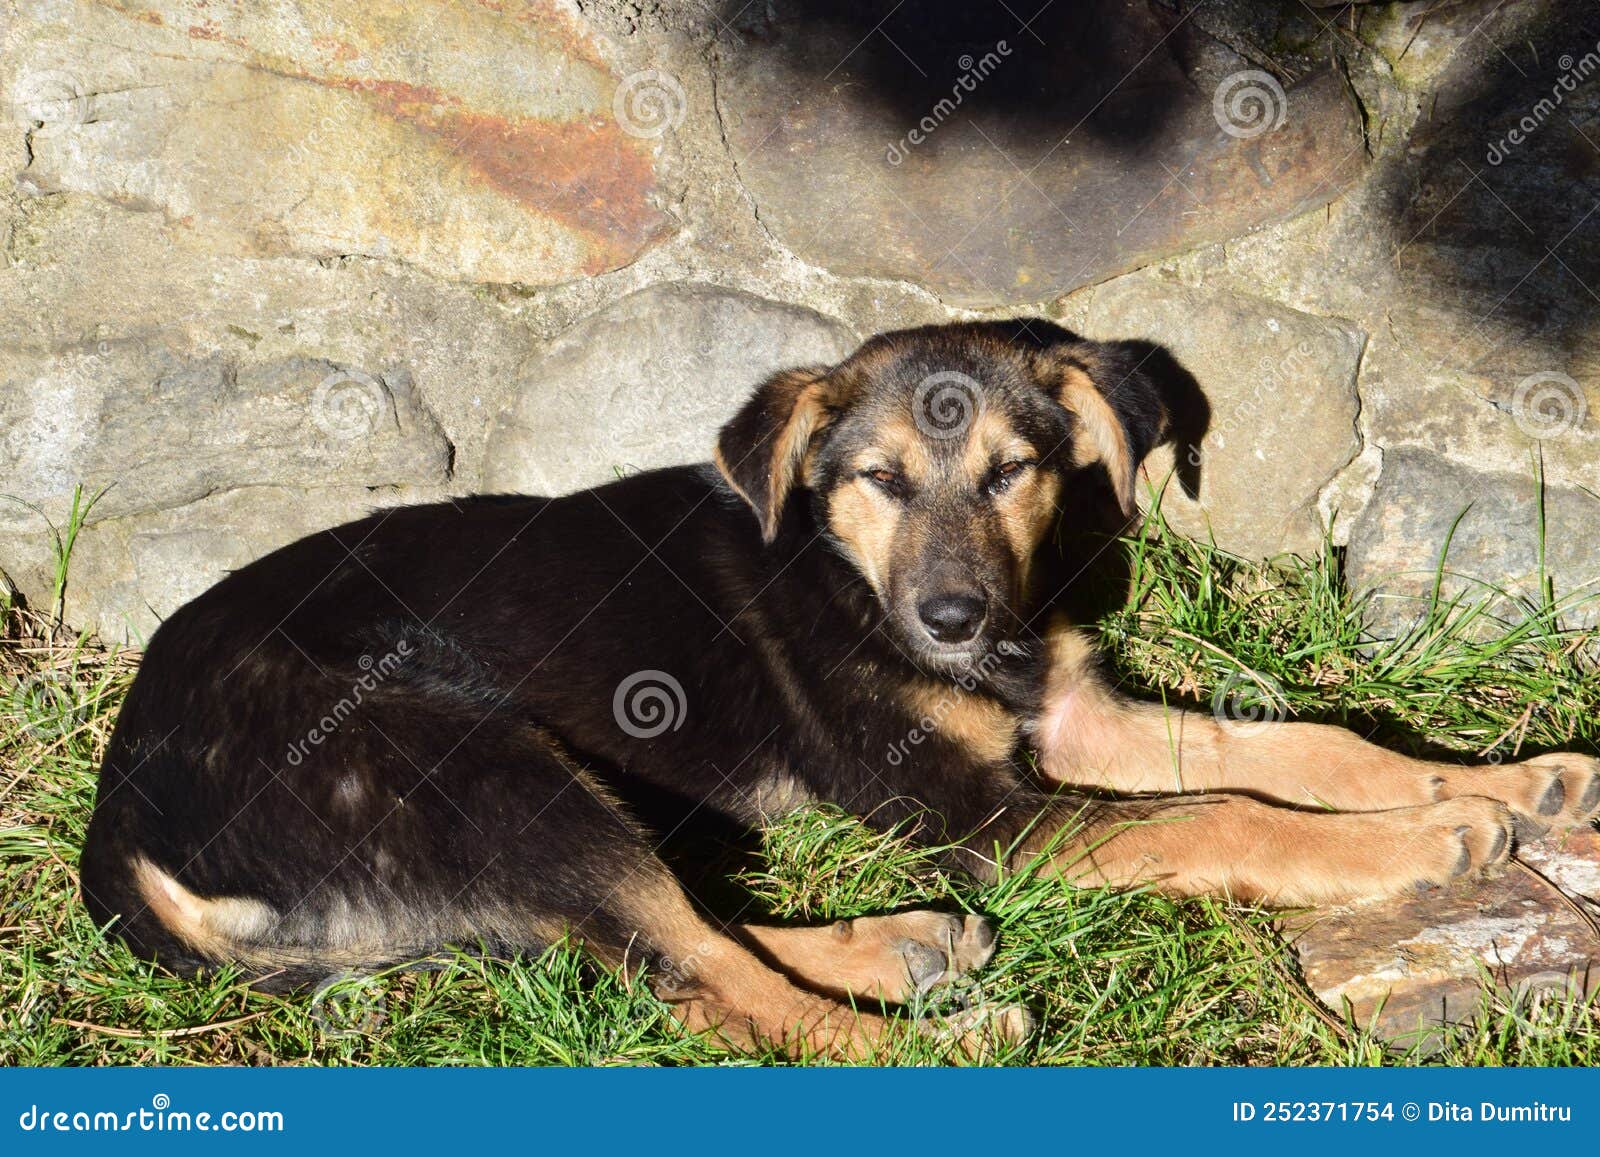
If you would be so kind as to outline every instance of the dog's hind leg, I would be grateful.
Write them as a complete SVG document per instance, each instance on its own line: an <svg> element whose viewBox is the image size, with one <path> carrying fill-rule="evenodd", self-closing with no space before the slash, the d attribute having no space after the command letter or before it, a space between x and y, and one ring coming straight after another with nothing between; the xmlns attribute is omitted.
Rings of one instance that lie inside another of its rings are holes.
<svg viewBox="0 0 1600 1157"><path fill-rule="evenodd" d="M962 916L930 911L914 911L881 916L868 916L817 927L781 927L744 925L735 934L783 973L809 989L851 999L901 1003L986 964L994 953L995 937L987 921L975 915Z"/></svg>
<svg viewBox="0 0 1600 1157"><path fill-rule="evenodd" d="M141 951L185 969L236 962L280 986L421 958L451 945L530 953L566 936L627 977L642 973L687 1028L711 1032L733 1047L774 1047L786 1053L864 1060L875 1056L891 1022L805 989L705 920L653 847L653 839L603 785L533 726L424 694L399 702L372 696L302 759L277 766L234 758L227 765L247 806L204 810L209 798L195 791L185 744L175 741L149 762L129 764L135 780L102 811L84 875L86 893ZM963 1052L982 1052L988 1030L983 1025L953 1042ZM187 810L186 844L174 844L164 820Z"/></svg>

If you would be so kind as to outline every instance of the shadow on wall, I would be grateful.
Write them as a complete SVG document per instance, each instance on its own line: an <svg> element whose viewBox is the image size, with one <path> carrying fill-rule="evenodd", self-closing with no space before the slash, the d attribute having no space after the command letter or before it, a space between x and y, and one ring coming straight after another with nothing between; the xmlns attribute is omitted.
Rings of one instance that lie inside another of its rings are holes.
<svg viewBox="0 0 1600 1157"><path fill-rule="evenodd" d="M841 265L851 272L895 273L915 262L939 267L932 281L950 299L980 305L1038 300L1134 267L1186 230L1193 248L1228 228L1206 228L1228 198L1256 200L1258 218L1282 219L1334 200L1395 142L1378 140L1394 110L1360 105L1355 58L1363 57L1430 101L1363 216L1362 228L1387 240L1400 274L1431 306L1488 318L1483 330L1546 341L1551 318L1579 320L1600 306L1600 229L1586 228L1600 182L1600 76L1591 75L1600 47L1600 8L1583 0L1504 6L1497 0L1378 5L1277 1L1247 5L1154 0L724 0L720 49L734 91L789 95L733 141L752 164L758 200L768 163L782 176L852 182L835 197L798 193L812 221L786 230L790 242L828 252L834 232ZM795 107L812 119L866 115L901 132L880 142L888 164L872 172L843 171L833 132L813 132L810 141L786 140ZM1336 133L1335 105L1350 106L1359 149L1273 151L1268 143L1310 117L1314 136ZM1449 68L1430 74L1427 57L1440 37L1461 45ZM1040 237L1053 230L1108 253L1090 256ZM852 230L853 201L879 217L872 226ZM962 177L921 197L919 182L941 178ZM1004 258L1024 267L1024 278L1011 283ZM1492 353L1487 342L1466 359L1474 364ZM1212 162L1246 180L1206 172ZM763 154L801 152L791 164ZM1160 228L1168 207L1181 224ZM1250 223L1244 207L1225 224ZM1299 183L1281 165L1306 169ZM937 238L920 238L914 216ZM783 204L772 215L785 232ZM852 243L868 252L851 262Z"/></svg>
<svg viewBox="0 0 1600 1157"><path fill-rule="evenodd" d="M962 113L987 131L1006 135L1045 134L1053 144L1067 128L1131 149L1157 135L1173 110L1177 91L1189 88L1183 60L1191 42L1178 13L1118 0L1023 0L1021 4L996 0L777 0L773 4L726 0L721 17L724 25L768 51L782 53L821 88L843 80L862 86L898 121L913 125L952 94L952 76L971 75L970 101Z"/></svg>

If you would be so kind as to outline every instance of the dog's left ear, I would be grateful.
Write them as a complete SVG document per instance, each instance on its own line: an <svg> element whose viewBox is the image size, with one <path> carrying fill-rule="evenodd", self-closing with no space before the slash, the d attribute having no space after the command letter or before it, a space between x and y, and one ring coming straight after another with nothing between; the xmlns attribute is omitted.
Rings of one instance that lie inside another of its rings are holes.
<svg viewBox="0 0 1600 1157"><path fill-rule="evenodd" d="M740 411L720 430L714 457L715 464L734 491L749 504L756 515L764 543L771 543L776 536L780 516L799 477L810 442L830 421L835 400L826 367L781 371L764 382Z"/></svg>
<svg viewBox="0 0 1600 1157"><path fill-rule="evenodd" d="M1073 449L1074 462L1082 467L1098 462L1104 466L1124 517L1136 514L1136 474L1146 455L1169 436L1169 415L1154 377L1144 368L1154 348L1143 342L1095 342L1080 340L1048 346L1037 353L1039 379L1045 390L1074 415L1078 426Z"/></svg>

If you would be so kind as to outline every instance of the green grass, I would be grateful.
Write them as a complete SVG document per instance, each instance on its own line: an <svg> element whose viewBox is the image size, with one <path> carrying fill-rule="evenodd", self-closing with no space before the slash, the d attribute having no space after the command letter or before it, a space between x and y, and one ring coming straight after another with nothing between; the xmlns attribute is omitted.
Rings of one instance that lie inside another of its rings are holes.
<svg viewBox="0 0 1600 1157"><path fill-rule="evenodd" d="M681 1034L661 1003L563 945L530 960L486 961L463 954L432 968L351 980L319 995L276 997L250 991L230 975L184 982L138 961L94 927L77 902L75 865L93 798L95 770L136 663L11 610L0 655L0 1063L22 1064L750 1064L774 1058L729 1058L703 1039ZM1038 1016L1039 1032L1002 1062L1057 1064L1393 1064L1425 1059L1395 1052L1311 999L1268 915L1214 901L1174 902L1153 895L1071 890L1047 877L1020 873L988 888L945 877L901 840L872 834L842 814L813 808L768 830L764 862L742 880L775 918L824 920L927 904L985 912L1001 930L1000 952L974 983L943 1002L1024 1003ZM1469 757L1559 747L1595 750L1600 726L1594 635L1559 629L1560 608L1538 602L1515 627L1491 620L1481 601L1436 602L1415 631L1395 644L1371 645L1331 557L1258 567L1162 532L1125 543L1135 570L1132 598L1099 626L1128 685L1177 701L1207 703L1216 688L1245 680L1290 716L1346 723L1404 750L1445 749ZM1487 988L1478 1024L1454 1031L1426 1060L1462 1064L1594 1064L1600 1061L1600 1014L1594 1005L1509 1008ZM939 1061L938 1049L909 1031L879 1058L887 1064Z"/></svg>

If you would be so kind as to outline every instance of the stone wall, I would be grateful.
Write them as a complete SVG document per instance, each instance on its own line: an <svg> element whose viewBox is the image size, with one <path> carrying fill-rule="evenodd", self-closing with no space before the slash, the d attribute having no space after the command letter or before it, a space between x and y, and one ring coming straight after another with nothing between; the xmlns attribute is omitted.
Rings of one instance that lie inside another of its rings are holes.
<svg viewBox="0 0 1600 1157"><path fill-rule="evenodd" d="M67 618L132 642L221 573L297 536L380 505L490 488L565 491L627 469L705 458L712 429L771 367L832 359L882 328L977 316L1044 315L1094 337L1141 337L1164 343L1196 376L1212 407L1197 501L1170 487L1163 508L1178 525L1251 557L1348 541L1351 582L1385 590L1378 626L1403 623L1463 508L1452 569L1529 592L1544 565L1562 596L1600 578L1600 553L1589 549L1600 427L1590 410L1600 358L1600 17L1577 0L1482 0L1308 7L1297 0L1104 0L1034 5L718 0L377 0L3 0L0 155L11 173L0 214L0 566L36 605L50 599L50 522L64 522L75 484L98 493L75 553Z"/></svg>

